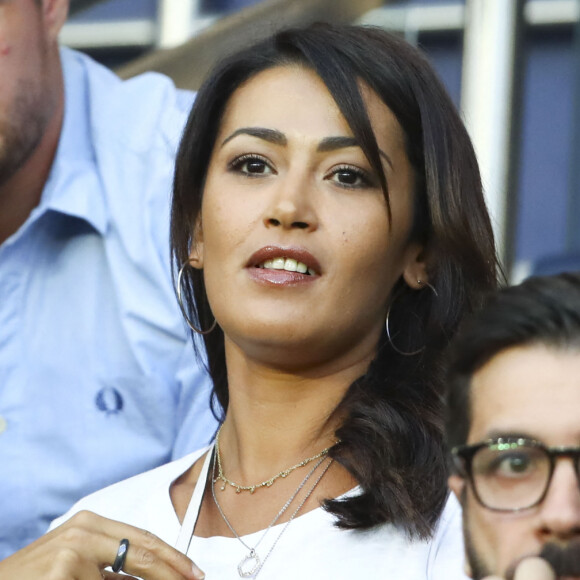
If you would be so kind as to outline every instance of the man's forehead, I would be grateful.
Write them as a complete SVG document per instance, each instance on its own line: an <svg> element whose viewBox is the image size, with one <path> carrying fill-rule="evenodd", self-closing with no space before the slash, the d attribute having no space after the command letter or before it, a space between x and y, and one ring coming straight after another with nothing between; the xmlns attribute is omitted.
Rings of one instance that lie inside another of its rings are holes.
<svg viewBox="0 0 580 580"><path fill-rule="evenodd" d="M471 381L470 428L468 442L472 443L496 436L523 435L542 441L548 445L576 445L580 443L580 422L577 417L580 406L580 350L534 344L506 349L493 357L475 373Z"/></svg>

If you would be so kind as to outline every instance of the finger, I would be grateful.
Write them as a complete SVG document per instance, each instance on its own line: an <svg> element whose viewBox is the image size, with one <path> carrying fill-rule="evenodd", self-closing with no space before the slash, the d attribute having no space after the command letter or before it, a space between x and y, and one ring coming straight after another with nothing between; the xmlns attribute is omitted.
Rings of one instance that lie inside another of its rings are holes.
<svg viewBox="0 0 580 580"><path fill-rule="evenodd" d="M514 580L556 580L556 576L553 570L545 559L538 557L531 557L523 560L518 566L514 576Z"/></svg>
<svg viewBox="0 0 580 580"><path fill-rule="evenodd" d="M50 578L71 578L71 580L102 580L101 570L92 562L83 557L75 550L65 548L58 551L54 556L52 560L50 574Z"/></svg>
<svg viewBox="0 0 580 580"><path fill-rule="evenodd" d="M205 575L188 557L184 566L183 559L176 556L183 556L149 532L141 531L143 538L134 546L130 546L123 571L130 573L148 580L201 580L205 579Z"/></svg>
<svg viewBox="0 0 580 580"><path fill-rule="evenodd" d="M122 571L151 580L202 580L206 575L186 556L161 540L153 534L145 530L135 528L130 538L130 545Z"/></svg>
<svg viewBox="0 0 580 580"><path fill-rule="evenodd" d="M156 536L144 530L87 512L80 512L71 519L67 534L75 537L71 541L77 546L82 546L89 558L97 562L101 570L111 566L116 557L121 539L125 538L130 541L122 571L149 580L201 580L203 577L198 568L196 573L193 563L189 558L164 542Z"/></svg>
<svg viewBox="0 0 580 580"><path fill-rule="evenodd" d="M89 558L85 558L76 548L63 540L61 535L54 534L50 542L43 538L35 541L25 548L18 551L0 562L0 579L37 580L41 578L60 578L70 580L102 580L101 571L96 563Z"/></svg>

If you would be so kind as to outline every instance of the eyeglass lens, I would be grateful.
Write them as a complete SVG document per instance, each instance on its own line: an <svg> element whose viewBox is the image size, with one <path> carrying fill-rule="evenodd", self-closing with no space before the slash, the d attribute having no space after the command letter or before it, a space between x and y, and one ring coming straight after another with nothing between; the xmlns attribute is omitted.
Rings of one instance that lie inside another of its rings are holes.
<svg viewBox="0 0 580 580"><path fill-rule="evenodd" d="M538 503L541 499L549 482L551 469L551 461L549 455L543 448L516 442L498 442L480 449L474 456L472 462L472 474L475 490L481 502L490 509L511 511L530 507Z"/></svg>

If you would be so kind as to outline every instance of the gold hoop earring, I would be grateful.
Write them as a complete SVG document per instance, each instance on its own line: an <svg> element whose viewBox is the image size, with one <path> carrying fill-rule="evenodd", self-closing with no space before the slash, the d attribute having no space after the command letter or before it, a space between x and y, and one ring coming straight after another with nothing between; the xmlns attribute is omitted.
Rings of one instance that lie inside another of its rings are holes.
<svg viewBox="0 0 580 580"><path fill-rule="evenodd" d="M400 349L395 345L392 339L390 331L389 322L389 318L392 305L394 301L389 305L385 321L385 327L388 340L391 346L395 351L403 356L414 356L419 354L424 351L426 347L424 346L417 350L408 352ZM430 284L428 282L424 282L419 279L418 278L417 282L419 286L423 286L423 284L430 288L436 297L438 297L438 293L434 287Z"/></svg>
<svg viewBox="0 0 580 580"><path fill-rule="evenodd" d="M186 266L190 265L190 261L186 261L181 267L178 273L177 286L177 297L180 309L183 316L187 324L192 330L198 334L202 335L206 335L213 331L217 325L217 321L214 316L214 321L210 328L204 331L196 327L191 321L183 304L181 286L183 274Z"/></svg>

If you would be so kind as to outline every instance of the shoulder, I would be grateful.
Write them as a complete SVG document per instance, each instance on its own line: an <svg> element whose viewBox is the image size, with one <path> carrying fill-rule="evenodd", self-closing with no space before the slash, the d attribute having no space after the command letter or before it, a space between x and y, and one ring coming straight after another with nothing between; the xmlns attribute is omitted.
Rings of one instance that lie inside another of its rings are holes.
<svg viewBox="0 0 580 580"><path fill-rule="evenodd" d="M412 539L400 529L389 524L383 524L364 532L357 532L353 534L359 544L370 544L373 548L368 561L378 566L386 566L390 575L408 578L423 577L429 580L468 580L463 571L463 542L461 522L461 509L455 497L450 495L433 535L431 539Z"/></svg>
<svg viewBox="0 0 580 580"><path fill-rule="evenodd" d="M107 518L143 527L142 518L146 516L149 507L153 502L164 507L170 507L169 488L173 482L193 465L198 458L207 450L204 448L176 460L109 486L91 494L78 501L69 511L52 522L50 529L57 527L79 512L84 511L90 511Z"/></svg>
<svg viewBox="0 0 580 580"><path fill-rule="evenodd" d="M61 48L61 56L65 74L73 77L76 82L85 83L86 106L97 147L102 140L109 146L117 142L137 153L144 153L160 147L174 148L193 103L194 96L192 92L178 89L169 77L155 72L148 72L126 80L121 79L111 71L86 55L66 48Z"/></svg>
<svg viewBox="0 0 580 580"><path fill-rule="evenodd" d="M431 539L413 539L401 528L389 523L381 524L366 530L343 530L336 527L334 516L323 510L314 510L295 520L285 533L285 541L279 543L271 558L279 568L280 572L276 577L280 579L295 577L296 568L288 564L295 556L296 552L301 552L308 561L308 568L312 573L312 577L336 577L403 578L407 580L467 580L462 571L462 549L449 535L442 541L450 543L444 547L438 533ZM448 513L452 517L453 505ZM444 522L445 529L449 522Z"/></svg>
<svg viewBox="0 0 580 580"><path fill-rule="evenodd" d="M171 191L175 159L180 137L193 100L193 94L176 88L170 78L157 73L147 73L128 80L121 80L112 72L84 54L64 48L61 51L66 86L65 123L67 114L78 116L84 127L82 146L88 151L91 176L95 184L92 197L101 196L108 223L106 242L120 245L140 273L149 271L148 277L155 285L159 279L159 271L151 271L161 264L164 283L169 279L168 241ZM74 141L80 139L79 132L73 128L69 133ZM109 251L109 258L120 255L117 247ZM172 284L166 288L173 293Z"/></svg>

